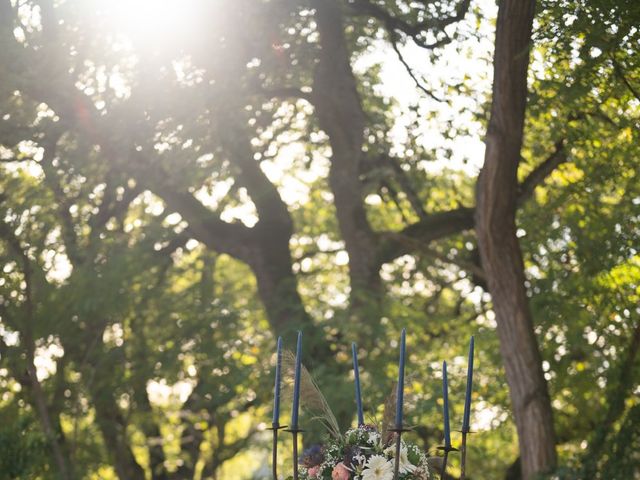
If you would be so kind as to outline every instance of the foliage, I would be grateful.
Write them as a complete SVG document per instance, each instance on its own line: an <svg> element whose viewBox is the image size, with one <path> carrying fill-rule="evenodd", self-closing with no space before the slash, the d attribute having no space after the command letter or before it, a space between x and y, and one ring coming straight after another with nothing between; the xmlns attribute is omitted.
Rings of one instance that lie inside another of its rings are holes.
<svg viewBox="0 0 640 480"><path fill-rule="evenodd" d="M3 426L0 436L0 450L2 454L0 458L0 479L4 480L41 478L42 475L46 475L46 468L48 453L47 442L38 427L37 421L29 415L20 415L13 406L4 408L0 412L0 416Z"/></svg>
<svg viewBox="0 0 640 480"><path fill-rule="evenodd" d="M349 344L359 343L365 413L376 419L394 380L398 330L408 328L407 423L416 427L407 439L426 451L442 439L439 360L449 359L452 421L462 421L466 341L473 332L477 343L474 424L467 460L475 478L501 478L519 456L491 303L473 231L474 191L487 119L495 6L490 2L349 0L323 3L337 7L322 24L316 0L230 0L185 2L182 9L166 10L171 2L0 0L0 424L0 478L246 478L268 460L269 437L263 430L271 410L271 358L277 334L291 344L294 330L305 329L305 356L344 432L353 420ZM532 311L555 416L563 478L630 478L637 473L640 324L640 184L638 174L640 111L639 6L633 1L541 0L536 17L523 159L518 174L522 191L517 220ZM326 49L336 48L323 76ZM280 461L291 464L285 439ZM66 477L59 473L60 461L70 468ZM325 44L322 37L345 42Z"/></svg>

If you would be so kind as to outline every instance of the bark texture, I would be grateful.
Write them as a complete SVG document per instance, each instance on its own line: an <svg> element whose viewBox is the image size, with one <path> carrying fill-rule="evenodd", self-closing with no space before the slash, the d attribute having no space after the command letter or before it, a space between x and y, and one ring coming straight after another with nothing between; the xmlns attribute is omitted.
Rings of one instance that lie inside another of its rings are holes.
<svg viewBox="0 0 640 480"><path fill-rule="evenodd" d="M368 222L364 205L362 185L360 178L360 168L365 127L365 116L350 62L350 54L345 37L343 17L340 4L334 0L318 0L314 4L321 48L313 84L315 110L320 126L328 134L332 151L329 184L333 194L339 226L349 257L350 282L353 294L352 303L358 303L358 296L377 291L379 283L378 272L380 265L376 254L377 239Z"/></svg>
<svg viewBox="0 0 640 480"><path fill-rule="evenodd" d="M615 428L615 423L619 421L625 413L625 405L632 394L634 387L633 377L634 369L640 354L640 323L637 323L632 333L622 361L619 367L614 370L607 382L606 397L605 403L608 407L603 414L602 419L598 425L583 457L583 475L587 478L592 478L596 476L599 470L599 463L602 459L608 439Z"/></svg>
<svg viewBox="0 0 640 480"><path fill-rule="evenodd" d="M119 410L111 392L99 387L92 392L93 404L95 408L96 422L103 436L105 444L109 449L108 453L111 458L117 475L120 480L145 480L145 472L135 458L127 437L126 427L126 423Z"/></svg>
<svg viewBox="0 0 640 480"><path fill-rule="evenodd" d="M492 297L503 361L510 390L513 411L518 433L523 479L532 479L535 474L552 471L556 464L555 437L550 399L541 364L541 360L526 292L523 260L516 233L515 213L517 208L518 190L517 174L522 143L527 91L527 75L532 24L535 8L535 0L506 0L500 2L495 45L493 98L486 142L485 162L477 186L476 228L481 259Z"/></svg>
<svg viewBox="0 0 640 480"><path fill-rule="evenodd" d="M51 412L46 400L45 394L37 377L37 371L34 362L33 349L28 347L29 352L28 355L27 370L33 402L36 408L42 427L51 447L53 456L61 479L66 480L70 480L74 478L68 457L65 451L60 433L54 427Z"/></svg>

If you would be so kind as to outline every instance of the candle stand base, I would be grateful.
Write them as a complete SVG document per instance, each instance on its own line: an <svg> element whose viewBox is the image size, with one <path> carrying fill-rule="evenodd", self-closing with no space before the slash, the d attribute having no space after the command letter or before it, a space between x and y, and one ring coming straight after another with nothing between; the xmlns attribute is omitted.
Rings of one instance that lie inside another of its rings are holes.
<svg viewBox="0 0 640 480"><path fill-rule="evenodd" d="M299 480L299 469L298 446L298 434L305 431L294 427L283 430L292 434L293 442L293 480Z"/></svg>
<svg viewBox="0 0 640 480"><path fill-rule="evenodd" d="M451 446L440 446L436 448L443 451L443 460L442 467L440 475L441 480L443 480L445 477L446 470L448 461L448 456L450 452L454 451L458 451L459 450Z"/></svg>
<svg viewBox="0 0 640 480"><path fill-rule="evenodd" d="M281 426L277 424L272 424L272 426L267 429L273 431L272 456L272 471L273 479L277 480L277 465L278 447L277 449L278 434L279 430L286 428L288 426Z"/></svg>
<svg viewBox="0 0 640 480"><path fill-rule="evenodd" d="M475 433L468 430L461 431L462 437L460 449L461 455L461 469L460 480L465 480L466 476L466 455L467 447L466 449L467 437L468 434Z"/></svg>

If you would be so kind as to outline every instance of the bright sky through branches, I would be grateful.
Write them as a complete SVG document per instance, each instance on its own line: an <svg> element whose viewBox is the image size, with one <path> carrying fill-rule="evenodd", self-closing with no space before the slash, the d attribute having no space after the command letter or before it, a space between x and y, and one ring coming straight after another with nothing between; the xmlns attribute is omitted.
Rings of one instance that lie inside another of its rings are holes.
<svg viewBox="0 0 640 480"><path fill-rule="evenodd" d="M197 14L196 8L197 3L192 0L117 0L105 2L110 7L106 10L110 16L109 20L118 26L129 35L137 39L142 39L149 43L163 43L172 41L173 36L187 34Z"/></svg>
<svg viewBox="0 0 640 480"><path fill-rule="evenodd" d="M468 37L464 42L445 46L441 58L434 63L429 60L428 53L411 43L399 48L416 77L428 88L449 100L450 104L437 102L422 95L393 50L384 42L355 60L355 71L369 68L377 64L381 65L381 83L374 88L382 95L394 99L393 112L396 116L396 124L388 135L397 146L395 155L404 155L401 146L407 135L418 135L420 143L429 149L438 150L435 161L424 162L424 169L433 173L448 169L475 175L481 166L484 152L481 127L474 116L490 88L491 28L496 8L493 2L484 0L477 3L482 19L470 14L465 21L456 27ZM106 10L107 20L139 49L161 49L177 38L187 36L197 20L199 2L192 0L115 0ZM285 202L292 205L306 201L308 190L307 185L325 173L324 158L327 152L320 152L310 171L292 171L292 158L305 154L302 142L292 142L283 138L286 144L271 161L263 161L262 165L271 180L277 184ZM224 213L225 220L239 219L249 226L256 222L252 203L247 198L247 204ZM417 105L426 114L419 131L409 132L408 108ZM476 91L477 95L471 98L442 90L442 85L464 82L469 90ZM453 139L445 139L441 133L446 130L447 121L469 130L470 134L461 134ZM216 200L203 194L199 199L212 206ZM427 114L436 114L433 120L426 121ZM442 151L450 152L444 158Z"/></svg>

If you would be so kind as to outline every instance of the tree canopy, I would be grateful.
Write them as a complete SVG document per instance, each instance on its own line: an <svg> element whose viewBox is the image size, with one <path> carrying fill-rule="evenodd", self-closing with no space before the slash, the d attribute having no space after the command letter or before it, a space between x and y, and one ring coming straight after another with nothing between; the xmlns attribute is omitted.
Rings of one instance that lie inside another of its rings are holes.
<svg viewBox="0 0 640 480"><path fill-rule="evenodd" d="M293 349L295 331L305 330L304 358L344 428L354 421L350 342L358 342L366 418L379 418L396 375L397 338L402 327L408 330L407 424L416 425L410 435L432 453L442 440L440 362L448 359L452 421L462 423L467 338L476 336L476 370L468 464L470 478L636 478L640 473L640 181L640 30L640 4L632 0L391 0L82 0L0 0L0 433L0 479L268 479L273 355L278 335ZM319 440L320 429L305 417L305 443ZM282 439L282 465L290 464L288 439ZM453 454L450 474L457 478L459 466Z"/></svg>

